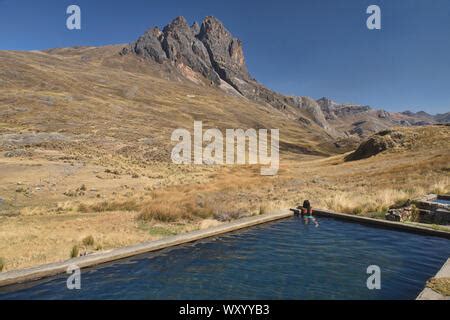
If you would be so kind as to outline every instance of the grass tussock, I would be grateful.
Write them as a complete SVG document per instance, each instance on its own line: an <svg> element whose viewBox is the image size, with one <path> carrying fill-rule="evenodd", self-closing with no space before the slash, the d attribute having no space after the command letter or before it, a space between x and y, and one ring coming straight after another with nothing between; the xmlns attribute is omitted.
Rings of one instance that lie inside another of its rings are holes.
<svg viewBox="0 0 450 320"><path fill-rule="evenodd" d="M2 272L5 267L5 261L1 256L0 258L0 272Z"/></svg>
<svg viewBox="0 0 450 320"><path fill-rule="evenodd" d="M207 207L202 207L193 202L181 203L176 203L160 202L150 202L144 205L136 219L146 222L152 221L167 222L174 222L182 220L188 220L192 221L198 218L205 219L212 216L213 212L211 208Z"/></svg>
<svg viewBox="0 0 450 320"><path fill-rule="evenodd" d="M80 249L78 245L74 245L71 250L70 255L71 258L75 258L79 256Z"/></svg>
<svg viewBox="0 0 450 320"><path fill-rule="evenodd" d="M442 278L434 278L430 279L427 283L427 287L445 296L450 296L450 277L446 277Z"/></svg>
<svg viewBox="0 0 450 320"><path fill-rule="evenodd" d="M268 202L263 202L259 207L258 214L261 215L269 213L274 209L272 204Z"/></svg>
<svg viewBox="0 0 450 320"><path fill-rule="evenodd" d="M325 201L326 208L340 212L353 214L386 213L390 206L405 202L409 199L411 199L412 194L404 190L390 189L384 189L369 193L345 192L336 192Z"/></svg>
<svg viewBox="0 0 450 320"><path fill-rule="evenodd" d="M80 204L78 208L79 211L84 213L91 212L100 212L123 211L138 211L140 208L136 200L128 199L129 200L117 201L102 201L97 203L91 204Z"/></svg>
<svg viewBox="0 0 450 320"><path fill-rule="evenodd" d="M86 246L93 246L95 242L95 241L92 235L90 235L86 237L82 240L83 245Z"/></svg>
<svg viewBox="0 0 450 320"><path fill-rule="evenodd" d="M450 193L450 179L447 177L445 177L440 180L435 182L432 186L431 188L431 192L435 194L446 194Z"/></svg>
<svg viewBox="0 0 450 320"><path fill-rule="evenodd" d="M160 237L176 235L177 234L176 231L172 230L169 228L161 226L151 226L148 231L150 235Z"/></svg>

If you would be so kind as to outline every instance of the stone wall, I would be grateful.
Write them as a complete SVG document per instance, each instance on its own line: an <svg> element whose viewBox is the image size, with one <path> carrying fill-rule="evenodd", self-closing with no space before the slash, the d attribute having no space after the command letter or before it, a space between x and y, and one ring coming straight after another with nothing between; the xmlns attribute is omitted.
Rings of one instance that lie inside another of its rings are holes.
<svg viewBox="0 0 450 320"><path fill-rule="evenodd" d="M389 209L385 217L387 220L405 222L414 222L444 225L450 225L450 206L447 204L433 202L437 199L449 199L448 195L436 196L438 195L431 194L419 199L412 201L403 207Z"/></svg>

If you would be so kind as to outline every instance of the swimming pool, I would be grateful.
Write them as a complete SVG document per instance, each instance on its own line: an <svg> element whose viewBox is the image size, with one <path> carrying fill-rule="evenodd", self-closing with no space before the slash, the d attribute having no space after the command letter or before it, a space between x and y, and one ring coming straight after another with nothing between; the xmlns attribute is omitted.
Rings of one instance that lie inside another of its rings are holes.
<svg viewBox="0 0 450 320"><path fill-rule="evenodd" d="M82 270L81 290L67 290L66 285L67 274L20 285L0 288L0 299L414 299L422 289L427 279L435 274L450 255L450 240L441 238L376 227L330 218L319 218L320 226L304 225L301 219L292 217L193 243L142 255L88 269ZM369 265L378 265L381 269L381 290L369 290L366 285L367 275L366 270Z"/></svg>

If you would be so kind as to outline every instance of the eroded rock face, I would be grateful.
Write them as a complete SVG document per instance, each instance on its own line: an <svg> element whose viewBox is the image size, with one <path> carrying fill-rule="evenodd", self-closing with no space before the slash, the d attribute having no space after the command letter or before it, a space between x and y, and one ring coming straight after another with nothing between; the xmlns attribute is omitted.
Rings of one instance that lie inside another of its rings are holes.
<svg viewBox="0 0 450 320"><path fill-rule="evenodd" d="M191 27L191 29L194 35L196 36L198 35L200 31L200 27L198 23L196 22L195 21Z"/></svg>
<svg viewBox="0 0 450 320"><path fill-rule="evenodd" d="M149 30L143 35L133 44L131 46L131 50L135 52L136 54L144 57L153 59L160 63L161 63L168 59L166 54L162 47L161 40L163 36L161 31L156 27Z"/></svg>
<svg viewBox="0 0 450 320"><path fill-rule="evenodd" d="M328 123L320 106L316 101L310 98L306 97L297 97L296 99L297 101L297 105L304 110L310 116L311 120L317 124L321 127L327 130L329 130L330 129Z"/></svg>
<svg viewBox="0 0 450 320"><path fill-rule="evenodd" d="M169 61L184 65L200 73L215 84L219 86L221 79L243 94L255 93L256 82L250 84L251 79L246 67L242 44L240 40L234 37L230 33L218 19L210 16L205 18L201 25L196 22L190 27L184 17L178 17L160 31L157 27L149 30L128 48L124 49L123 54L130 52L161 63Z"/></svg>
<svg viewBox="0 0 450 320"><path fill-rule="evenodd" d="M248 80L250 79L245 62L241 40L233 37L230 33L217 18L209 16L205 18L201 26L200 32L197 37L204 45L208 51L212 63L216 71L220 76L224 80L233 86L239 88L240 80Z"/></svg>
<svg viewBox="0 0 450 320"><path fill-rule="evenodd" d="M122 53L133 52L138 55L149 58L161 63L169 61L186 66L204 76L216 85L220 85L221 79L226 82L240 92L249 90L248 85L245 81L250 79L246 66L241 41L233 37L220 21L214 17L206 17L200 27L196 22L190 27L184 17L177 17L161 31L157 28L153 28L148 31Z"/></svg>
<svg viewBox="0 0 450 320"><path fill-rule="evenodd" d="M198 24L190 27L184 17L177 17L161 31L157 28L153 28L148 31L134 43L130 45L129 51L133 52L138 55L147 58L152 59L160 63L167 61L189 68L199 73L216 85L220 85L220 78L214 69L211 63L208 52L202 42L196 38L196 31L199 30ZM128 53L126 49L124 53Z"/></svg>
<svg viewBox="0 0 450 320"><path fill-rule="evenodd" d="M177 63L181 63L200 73L218 86L220 83L220 78L214 70L210 61L208 52L202 42L196 38L194 32L188 25L184 17L178 17L163 29L162 46L169 60L173 61Z"/></svg>

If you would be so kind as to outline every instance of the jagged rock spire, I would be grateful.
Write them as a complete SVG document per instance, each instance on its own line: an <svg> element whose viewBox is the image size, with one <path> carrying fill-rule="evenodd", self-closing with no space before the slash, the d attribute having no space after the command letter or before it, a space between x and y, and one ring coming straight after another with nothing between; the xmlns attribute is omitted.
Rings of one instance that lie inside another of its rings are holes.
<svg viewBox="0 0 450 320"><path fill-rule="evenodd" d="M160 63L162 63L167 60L183 64L200 73L215 84L220 84L221 80L228 82L232 86L236 87L235 78L242 79L250 79L246 66L241 41L233 37L230 33L217 18L209 16L204 19L200 27L196 21L190 28L185 18L180 16L176 18L161 31L157 28L153 28L148 31L130 46L131 51L147 58L151 58Z"/></svg>

